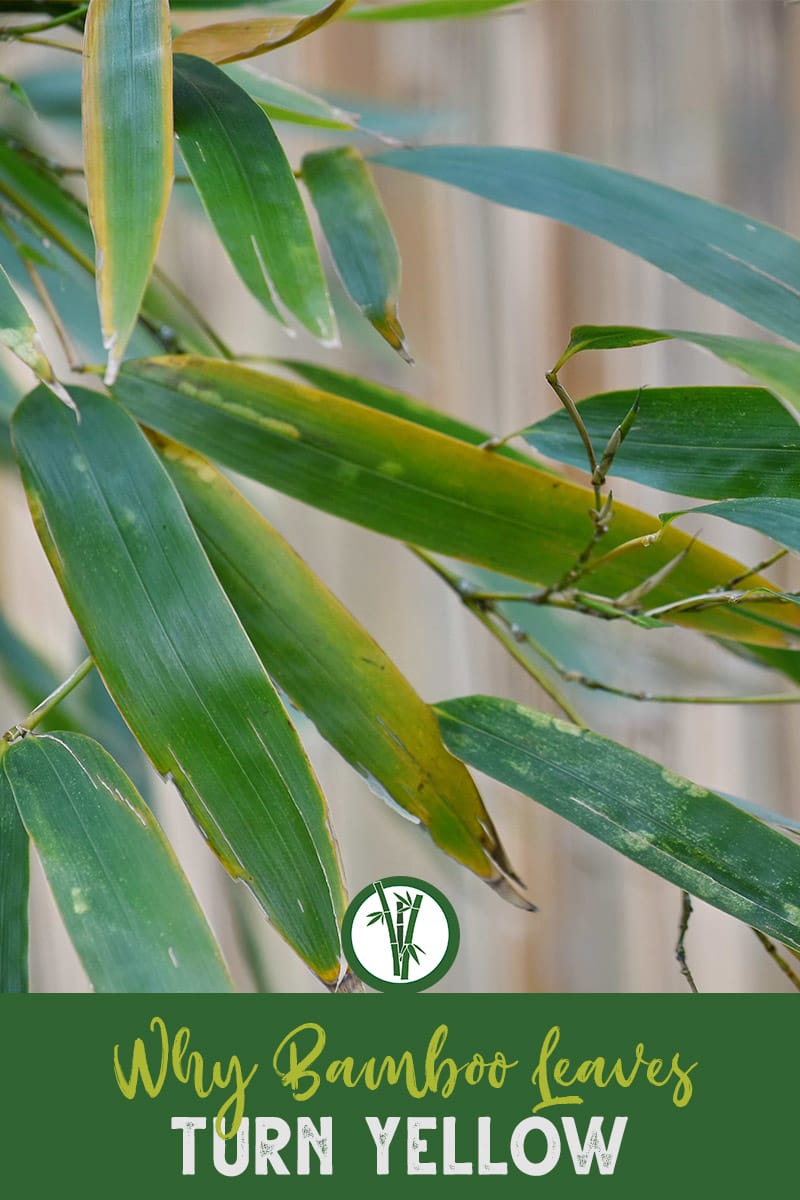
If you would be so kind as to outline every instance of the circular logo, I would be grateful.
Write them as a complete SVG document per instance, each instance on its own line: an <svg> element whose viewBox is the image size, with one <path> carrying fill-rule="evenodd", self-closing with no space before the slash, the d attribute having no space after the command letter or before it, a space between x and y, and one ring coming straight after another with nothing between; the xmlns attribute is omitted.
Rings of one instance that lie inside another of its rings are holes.
<svg viewBox="0 0 800 1200"><path fill-rule="evenodd" d="M375 881L360 891L348 907L343 924L343 944L349 966L362 981L381 991L394 986L404 986L412 990L425 990L440 980L450 968L458 951L460 932L457 916L449 900L433 885L414 877L396 876Z"/></svg>

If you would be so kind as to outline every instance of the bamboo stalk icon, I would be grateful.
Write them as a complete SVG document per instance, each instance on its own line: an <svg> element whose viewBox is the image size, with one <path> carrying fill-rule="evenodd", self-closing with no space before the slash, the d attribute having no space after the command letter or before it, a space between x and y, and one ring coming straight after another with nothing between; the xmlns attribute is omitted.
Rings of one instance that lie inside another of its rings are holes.
<svg viewBox="0 0 800 1200"><path fill-rule="evenodd" d="M382 883L378 881L372 885L381 906L380 909L370 914L367 919L367 924L383 923L386 929L391 949L394 978L407 981L409 976L409 965L411 960L419 964L419 955L425 953L421 946L414 943L413 939L418 916L423 898L422 892L413 896L408 889L404 894L399 892L394 895L396 912L393 916L387 895Z"/></svg>

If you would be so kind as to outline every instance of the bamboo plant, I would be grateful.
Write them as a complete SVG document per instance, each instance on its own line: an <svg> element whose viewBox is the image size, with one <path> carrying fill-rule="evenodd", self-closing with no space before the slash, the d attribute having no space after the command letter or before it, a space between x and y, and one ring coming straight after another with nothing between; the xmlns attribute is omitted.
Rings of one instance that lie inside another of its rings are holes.
<svg viewBox="0 0 800 1200"><path fill-rule="evenodd" d="M514 0L263 0L256 18L201 0L12 0L0 31L22 68L29 44L82 57L83 164L78 169L44 154L36 122L0 138L0 342L35 376L33 391L3 408L5 457L18 467L38 534L86 645L86 657L63 682L2 622L3 672L20 697L20 715L0 742L0 988L28 989L28 863L32 845L94 989L110 991L229 991L228 969L172 849L135 781L140 766L121 730L120 714L148 761L174 786L224 868L251 891L264 913L325 987L352 988L339 940L346 895L325 799L305 753L286 697L361 776L418 820L439 848L513 904L533 909L467 766L501 780L677 886L686 899L695 895L753 927L787 972L800 946L800 851L780 817L711 792L586 727L565 684L651 701L797 703L798 690L747 697L654 695L575 671L536 636L538 613L569 610L587 631L600 622L627 622L652 632L683 625L798 682L799 598L763 575L778 558L799 550L800 244L785 233L692 196L562 153L483 146L402 146L364 137L356 117L269 74L268 53L339 21L490 19ZM326 348L340 335L309 209L314 209L329 256L351 302L406 363L412 358L398 313L401 256L372 174L374 165L422 176L582 229L643 258L784 340L748 340L693 331L578 326L546 379L560 410L536 425L493 436L393 390L314 361L255 361L252 346L228 344L155 260L176 173L172 145L179 149L181 189L192 188L240 279L278 325L307 330ZM365 630L228 478L229 470L406 545L541 688L561 717L486 695L427 704ZM563 378L574 356L673 339L696 345L750 375L748 386L636 390L574 400ZM764 533L778 545L757 567L738 563L678 528L679 511L657 517L614 500L613 475L701 500L700 509ZM418 896L391 914L377 891L400 977L408 977ZM276 127L289 120L326 135L300 163L290 163ZM97 289L92 321L103 334L104 362L83 355L86 287ZM203 22L186 23L186 9L223 9ZM10 96L25 103L24 80L6 78ZM46 317L37 331L27 309L32 297ZM580 484L552 462L585 471ZM51 365L59 342L68 371Z"/></svg>

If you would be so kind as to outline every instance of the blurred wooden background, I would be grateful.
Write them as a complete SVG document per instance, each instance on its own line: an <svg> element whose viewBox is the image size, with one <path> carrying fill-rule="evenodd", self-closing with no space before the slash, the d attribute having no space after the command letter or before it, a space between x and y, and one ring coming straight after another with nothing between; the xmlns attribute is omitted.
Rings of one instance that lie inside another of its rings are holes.
<svg viewBox="0 0 800 1200"><path fill-rule="evenodd" d="M800 234L797 209L800 10L776 0L543 0L491 19L379 27L342 24L270 57L269 71L368 109L378 104L421 111L423 139L536 146L580 154L731 205ZM418 366L407 368L344 319L344 350L327 355L303 339L288 344L243 290L201 217L173 205L163 258L234 346L242 351L308 355L383 379L482 426L504 433L554 408L544 377L577 323L616 322L748 333L747 323L618 250L540 219L500 209L432 183L383 171L379 177L405 260L402 313ZM425 876L449 893L462 919L462 949L441 991L681 991L685 986L674 960L680 894L524 798L485 781L486 801L540 912L531 916L510 908L434 849L424 833L387 809L311 730L303 730L330 802L351 892L380 875L398 873ZM548 702L459 605L403 548L250 486L249 492L397 661L426 700L476 692L508 695L544 708ZM640 705L575 696L595 726L695 780L798 816L796 714L790 711ZM258 985L242 947L250 930L269 986L282 992L314 989L316 984L211 860L173 793L161 788L157 803L244 990ZM590 637L587 652L629 686L648 686L655 675L686 691L763 689L764 676L687 634L644 635L573 622L567 636ZM2 480L2 601L15 623L66 669L75 661L74 635L13 478ZM779 991L784 983L747 928L699 904L687 943L700 990ZM736 382L736 375L687 348L665 346L586 357L569 369L568 384L577 397L621 385ZM33 896L33 985L40 990L79 990L87 986L40 878ZM759 538L708 519L703 535L751 562L762 556ZM630 486L623 495L658 513L661 496ZM293 158L320 141L284 127ZM21 714L4 698L5 727Z"/></svg>

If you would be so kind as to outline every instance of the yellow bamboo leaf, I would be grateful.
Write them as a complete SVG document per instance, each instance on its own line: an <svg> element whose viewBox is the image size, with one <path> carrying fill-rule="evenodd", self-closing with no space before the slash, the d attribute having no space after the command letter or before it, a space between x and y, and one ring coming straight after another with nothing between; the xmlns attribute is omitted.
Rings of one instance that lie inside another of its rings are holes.
<svg viewBox="0 0 800 1200"><path fill-rule="evenodd" d="M333 0L321 10L307 17L283 16L232 22L224 22L183 32L174 41L174 51L204 58L217 64L225 64L260 55L306 37L331 21L345 14L354 4L356 0Z"/></svg>
<svg viewBox="0 0 800 1200"><path fill-rule="evenodd" d="M85 169L89 212L95 241L98 297L104 343L108 352L107 382L113 382L132 331L156 254L172 182L172 64L167 0L91 0L87 15L84 54L82 109Z"/></svg>

